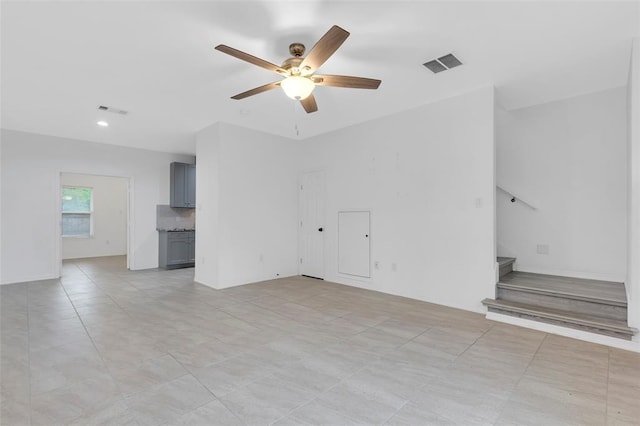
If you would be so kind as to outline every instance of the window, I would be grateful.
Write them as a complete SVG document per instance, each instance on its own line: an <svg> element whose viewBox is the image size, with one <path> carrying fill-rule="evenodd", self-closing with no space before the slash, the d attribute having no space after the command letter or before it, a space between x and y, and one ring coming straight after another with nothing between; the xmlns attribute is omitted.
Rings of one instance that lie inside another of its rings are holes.
<svg viewBox="0 0 640 426"><path fill-rule="evenodd" d="M87 238L92 236L93 231L92 220L93 204L92 189L83 187L72 187L64 186L62 193L62 237L82 237Z"/></svg>

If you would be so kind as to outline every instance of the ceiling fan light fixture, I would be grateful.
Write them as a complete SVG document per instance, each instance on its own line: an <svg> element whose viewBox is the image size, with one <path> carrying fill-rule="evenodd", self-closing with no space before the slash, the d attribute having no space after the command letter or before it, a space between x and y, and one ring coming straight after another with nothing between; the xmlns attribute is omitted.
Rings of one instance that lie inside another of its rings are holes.
<svg viewBox="0 0 640 426"><path fill-rule="evenodd" d="M214 49L236 58L276 73L285 78L246 91L231 97L231 99L239 100L275 89L279 85L288 97L294 100L298 100L307 113L312 113L318 111L316 100L312 93L316 85L360 89L377 89L382 81L379 80L359 77L339 75L315 75L316 70L322 66L335 52L349 36L349 32L335 25L325 33L305 56L305 46L300 43L294 43L290 45L290 52L291 56L278 65L225 45L220 44Z"/></svg>
<svg viewBox="0 0 640 426"><path fill-rule="evenodd" d="M291 76L284 79L280 84L286 95L290 98L296 100L301 100L306 98L314 91L315 85L313 81L309 78L301 76Z"/></svg>

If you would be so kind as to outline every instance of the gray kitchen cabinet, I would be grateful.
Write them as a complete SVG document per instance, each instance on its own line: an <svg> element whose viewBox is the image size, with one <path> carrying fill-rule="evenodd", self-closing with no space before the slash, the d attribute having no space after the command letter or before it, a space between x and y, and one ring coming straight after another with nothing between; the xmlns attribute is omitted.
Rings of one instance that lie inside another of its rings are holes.
<svg viewBox="0 0 640 426"><path fill-rule="evenodd" d="M166 269L182 268L194 266L195 262L195 231L159 231L159 267Z"/></svg>
<svg viewBox="0 0 640 426"><path fill-rule="evenodd" d="M170 206L180 208L195 208L196 165L192 164L173 162L170 166Z"/></svg>
<svg viewBox="0 0 640 426"><path fill-rule="evenodd" d="M186 184L186 203L188 207L195 208L196 206L196 166L193 164L189 164L187 168L186 177L187 175Z"/></svg>

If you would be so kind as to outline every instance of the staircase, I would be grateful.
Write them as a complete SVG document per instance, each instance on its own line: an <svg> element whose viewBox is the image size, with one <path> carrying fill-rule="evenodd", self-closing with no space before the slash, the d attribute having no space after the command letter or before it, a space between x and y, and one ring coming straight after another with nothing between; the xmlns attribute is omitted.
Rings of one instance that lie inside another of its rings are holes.
<svg viewBox="0 0 640 426"><path fill-rule="evenodd" d="M516 259L515 258L505 257L497 257L497 261L499 265L499 277L501 278L507 274L513 271L513 265Z"/></svg>
<svg viewBox="0 0 640 426"><path fill-rule="evenodd" d="M498 257L500 281L496 284L496 299L485 299L482 303L492 312L553 324L629 340L638 331L627 326L627 304L624 283L581 279L513 271L514 258Z"/></svg>

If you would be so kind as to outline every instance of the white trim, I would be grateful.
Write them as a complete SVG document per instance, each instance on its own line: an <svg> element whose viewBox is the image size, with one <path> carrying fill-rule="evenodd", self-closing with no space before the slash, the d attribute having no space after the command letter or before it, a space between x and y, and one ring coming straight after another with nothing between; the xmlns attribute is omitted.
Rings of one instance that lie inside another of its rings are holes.
<svg viewBox="0 0 640 426"><path fill-rule="evenodd" d="M62 204L60 201L60 196L63 187L61 177L62 174L79 174L93 176L118 178L127 180L128 189L127 200L127 233L126 254L127 268L133 270L130 265L135 265L132 252L134 233L134 224L133 217L134 211L133 176L122 176L107 174L93 173L89 173L82 171L64 171L58 170L54 179L56 194L54 198L55 202L56 219L55 234L55 248L54 271L57 271L57 278L62 277L62 225L61 221L62 215ZM92 195L92 215L93 213L93 193ZM92 225L92 237L93 235L93 223Z"/></svg>
<svg viewBox="0 0 640 426"><path fill-rule="evenodd" d="M640 124L638 118L640 111L640 34L636 34L632 41L631 56L627 86L627 136L628 140L627 147L627 256L626 286L628 299L628 319L629 325L640 328L640 264L638 260L640 256Z"/></svg>
<svg viewBox="0 0 640 426"><path fill-rule="evenodd" d="M495 321L523 327L548 333L577 339L589 342L640 353L640 342L630 341L580 330L540 322L522 318L491 312L487 312L486 317L487 319Z"/></svg>
<svg viewBox="0 0 640 426"><path fill-rule="evenodd" d="M407 297L399 294L393 293L387 293L383 291L376 289L372 289L372 285L374 284L373 278L362 277L340 273L336 273L335 278L328 282L334 282L343 285L352 286L363 289L370 290L387 294L391 294L396 296Z"/></svg>
<svg viewBox="0 0 640 426"><path fill-rule="evenodd" d="M127 249L126 258L127 266L126 264L128 270L132 270L135 269L131 266L135 265L134 258L134 253L132 249L134 238L134 190L133 192L134 184L134 177L133 176L126 178L128 179L127 186L127 240L126 245Z"/></svg>
<svg viewBox="0 0 640 426"><path fill-rule="evenodd" d="M302 187L303 177L306 172L301 172L298 176L296 189L298 198L298 205L297 230L298 237L297 240L297 256L296 260L297 270L297 275L301 275L301 264L300 260L302 256L303 242L303 228L302 224L303 216L303 206ZM215 287L209 286L208 284L200 283L213 288Z"/></svg>
<svg viewBox="0 0 640 426"><path fill-rule="evenodd" d="M42 274L44 275L30 276L24 276L16 278L12 278L11 281L7 281L0 283L0 285L5 285L18 284L22 283L35 281L52 280L56 280L60 278L60 276L53 274Z"/></svg>
<svg viewBox="0 0 640 426"><path fill-rule="evenodd" d="M516 260L514 266L514 270L524 272L559 276L576 278L618 282L625 282L625 275L595 273L578 271L565 270L532 266L522 265Z"/></svg>
<svg viewBox="0 0 640 426"><path fill-rule="evenodd" d="M54 244L54 261L53 270L56 275L56 279L62 277L62 204L60 201L60 196L62 191L61 174L62 172L58 171L55 175L54 180L55 184L53 189L57 192L54 197L55 208L54 227L54 240L57 244Z"/></svg>

